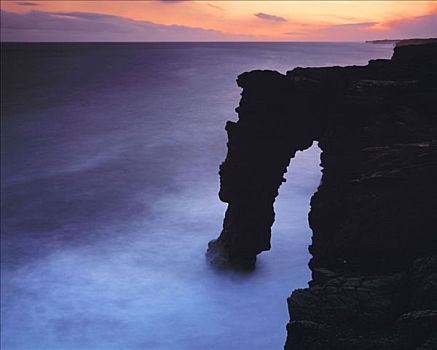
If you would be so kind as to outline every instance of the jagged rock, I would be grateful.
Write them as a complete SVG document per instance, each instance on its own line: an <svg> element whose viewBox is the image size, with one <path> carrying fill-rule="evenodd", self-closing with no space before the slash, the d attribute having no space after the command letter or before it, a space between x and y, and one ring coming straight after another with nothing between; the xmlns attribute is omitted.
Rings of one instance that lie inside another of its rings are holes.
<svg viewBox="0 0 437 350"><path fill-rule="evenodd" d="M227 123L228 154L220 169L220 199L228 204L222 232L209 248L213 262L254 268L257 253L270 249L271 226L274 220L273 204L290 161L297 151L307 149L315 140L320 144L323 173L321 184L312 198L309 220L313 235L310 248L312 277L309 288L294 291L288 301L291 320L288 325L287 350L372 349L394 350L409 349L435 349L437 329L437 238L436 233L437 201L437 43L396 47L391 60L373 60L366 66L309 68L297 68L284 75L270 71L256 71L240 75L236 83L244 89L238 109L239 121Z"/></svg>

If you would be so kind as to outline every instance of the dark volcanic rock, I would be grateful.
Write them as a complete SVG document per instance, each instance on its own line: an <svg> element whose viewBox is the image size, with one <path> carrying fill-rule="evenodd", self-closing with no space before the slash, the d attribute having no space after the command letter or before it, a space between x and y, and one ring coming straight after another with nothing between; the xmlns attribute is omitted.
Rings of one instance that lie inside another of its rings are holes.
<svg viewBox="0 0 437 350"><path fill-rule="evenodd" d="M305 150L315 141L319 142L323 172L321 184L311 201L309 220L313 232L310 267L313 275L308 288L294 291L288 301L291 319L287 326L288 336L285 348L289 350L304 349L437 349L437 238L436 234L437 194L437 44L432 44L397 47L391 60L375 60L364 66L317 68L297 68L284 75L270 71L256 71L240 75L237 83L243 88L238 123L228 122L226 129L229 137L227 158L220 168L220 200L229 203L221 235L217 240L210 243L209 254L214 263L254 267L257 254L270 248L271 227L274 220L273 204L290 160L298 150Z"/></svg>

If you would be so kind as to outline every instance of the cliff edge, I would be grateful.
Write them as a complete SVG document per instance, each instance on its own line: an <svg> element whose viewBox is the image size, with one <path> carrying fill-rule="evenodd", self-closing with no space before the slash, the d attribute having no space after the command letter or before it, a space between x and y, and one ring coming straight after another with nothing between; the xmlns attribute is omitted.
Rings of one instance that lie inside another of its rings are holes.
<svg viewBox="0 0 437 350"><path fill-rule="evenodd" d="M290 319L285 349L289 350L370 349L437 349L437 43L395 47L392 60L371 60L367 66L316 68L297 68L284 75L271 71L254 71L240 75L237 82L243 90L238 112L239 121L227 123L228 154L220 169L220 199L228 204L222 231L218 239L209 243L208 256L212 262L219 265L229 264L249 269L255 267L256 255L270 248L271 227L274 220L273 204L290 161L298 150L305 150L316 140L321 150L322 181L312 198L309 221L313 234L310 248L312 278L308 288L294 291L288 300Z"/></svg>

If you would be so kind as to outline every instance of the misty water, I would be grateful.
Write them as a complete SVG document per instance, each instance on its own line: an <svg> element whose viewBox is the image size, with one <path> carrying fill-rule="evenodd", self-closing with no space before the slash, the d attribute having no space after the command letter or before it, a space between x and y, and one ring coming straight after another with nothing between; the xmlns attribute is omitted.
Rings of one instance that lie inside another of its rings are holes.
<svg viewBox="0 0 437 350"><path fill-rule="evenodd" d="M225 206L218 198L218 167L226 154L225 121L237 119L234 109L238 104L241 92L234 81L239 73L255 69L273 69L283 73L297 66L362 65L372 58L390 58L392 46L355 43L152 43L148 44L122 44L4 45L2 51L2 349L218 349L281 349L285 341L288 316L286 300L293 289L305 287L310 278L308 245L312 236L307 222L310 198L320 181L319 151L316 145L295 157L275 205L276 221L273 227L272 250L259 255L256 272L246 274L218 271L207 265L204 255L208 241L217 237L221 229Z"/></svg>

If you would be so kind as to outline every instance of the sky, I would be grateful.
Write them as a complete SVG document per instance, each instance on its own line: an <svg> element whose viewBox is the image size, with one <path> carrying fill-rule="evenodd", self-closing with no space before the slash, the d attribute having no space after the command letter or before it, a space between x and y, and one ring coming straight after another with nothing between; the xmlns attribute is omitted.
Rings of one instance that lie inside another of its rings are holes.
<svg viewBox="0 0 437 350"><path fill-rule="evenodd" d="M437 37L437 1L236 1L159 0L137 1L7 1L1 0L1 41L8 41L354 41L427 37Z"/></svg>

